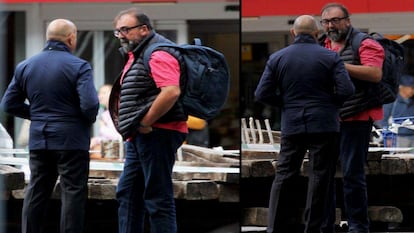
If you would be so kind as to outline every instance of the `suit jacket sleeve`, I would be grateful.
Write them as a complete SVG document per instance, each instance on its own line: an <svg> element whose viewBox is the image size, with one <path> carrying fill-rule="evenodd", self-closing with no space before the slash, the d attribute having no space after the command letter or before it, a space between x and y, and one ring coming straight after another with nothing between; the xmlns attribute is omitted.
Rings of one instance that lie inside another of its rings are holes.
<svg viewBox="0 0 414 233"><path fill-rule="evenodd" d="M20 64L16 69L15 74L4 95L1 102L1 106L2 110L8 113L21 118L30 119L30 113L29 104L25 103L26 97L25 93L22 86L21 87L21 82L18 82L20 72L21 68Z"/></svg>
<svg viewBox="0 0 414 233"><path fill-rule="evenodd" d="M336 87L335 93L340 104L342 105L345 100L355 93L355 88L352 81L351 80L347 71L346 71L344 63L336 53L335 54L334 72L335 84L336 82L335 89Z"/></svg>
<svg viewBox="0 0 414 233"><path fill-rule="evenodd" d="M92 70L89 64L86 63L80 67L79 78L77 84L77 89L80 101L80 105L81 111L84 117L91 123L95 122L96 118L99 108L99 102L96 89L93 81Z"/></svg>
<svg viewBox="0 0 414 233"><path fill-rule="evenodd" d="M277 92L278 88L278 74L274 71L273 67L276 67L273 60L269 59L266 64L264 71L261 77L258 85L255 91L255 95L256 101L260 102L267 105L274 106L279 106L280 101L281 103L280 96Z"/></svg>

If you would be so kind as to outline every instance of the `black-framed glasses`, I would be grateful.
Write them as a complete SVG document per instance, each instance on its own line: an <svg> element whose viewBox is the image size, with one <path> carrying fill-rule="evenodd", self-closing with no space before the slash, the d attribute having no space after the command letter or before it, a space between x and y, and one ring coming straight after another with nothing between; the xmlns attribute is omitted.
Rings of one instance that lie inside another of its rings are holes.
<svg viewBox="0 0 414 233"><path fill-rule="evenodd" d="M125 35L129 33L129 31L135 28L137 28L147 25L145 24L138 24L138 25L130 27L122 27L118 29L115 29L113 32L115 37L119 37L120 32L121 33Z"/></svg>
<svg viewBox="0 0 414 233"><path fill-rule="evenodd" d="M331 23L334 25L338 25L341 21L342 20L348 18L348 16L347 16L340 18L341 17L336 17L329 19L324 19L319 22L324 26L330 25L328 24Z"/></svg>

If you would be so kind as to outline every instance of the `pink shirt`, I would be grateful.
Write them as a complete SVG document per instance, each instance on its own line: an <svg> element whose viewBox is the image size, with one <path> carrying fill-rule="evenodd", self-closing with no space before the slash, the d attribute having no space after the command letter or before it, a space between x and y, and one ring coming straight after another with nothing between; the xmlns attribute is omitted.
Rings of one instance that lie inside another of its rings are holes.
<svg viewBox="0 0 414 233"><path fill-rule="evenodd" d="M180 67L176 58L167 52L163 51L156 51L152 53L149 63L151 70L151 74L155 82L157 87L159 88L167 86L180 86ZM154 127L162 128L166 129L175 130L184 133L188 133L188 129L186 121L176 121L178 122L158 123L158 122L153 124Z"/></svg>
<svg viewBox="0 0 414 233"><path fill-rule="evenodd" d="M359 49L360 61L362 65L382 68L384 57L384 50L380 44L374 40L367 39L362 41ZM382 106L366 110L346 119L346 121L359 121L357 120L365 121L371 119L374 121L381 120L383 117L383 110ZM332 48L328 37L325 41L325 47L334 51L338 52L343 48L338 47Z"/></svg>

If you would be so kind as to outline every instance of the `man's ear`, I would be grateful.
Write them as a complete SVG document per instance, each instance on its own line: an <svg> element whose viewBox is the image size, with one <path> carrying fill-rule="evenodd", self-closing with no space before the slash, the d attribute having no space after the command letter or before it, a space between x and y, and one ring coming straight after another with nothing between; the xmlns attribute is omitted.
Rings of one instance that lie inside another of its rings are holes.
<svg viewBox="0 0 414 233"><path fill-rule="evenodd" d="M293 39L294 37L295 39L296 34L293 28L290 29L290 33Z"/></svg>
<svg viewBox="0 0 414 233"><path fill-rule="evenodd" d="M314 37L317 42L319 37L319 32L317 29L313 34Z"/></svg>
<svg viewBox="0 0 414 233"><path fill-rule="evenodd" d="M73 43L73 40L71 35L69 35L67 39L67 42L70 47Z"/></svg>
<svg viewBox="0 0 414 233"><path fill-rule="evenodd" d="M144 35L144 36L149 34L150 31L147 25L145 25L141 28Z"/></svg>
<svg viewBox="0 0 414 233"><path fill-rule="evenodd" d="M67 37L66 42L68 46L68 47L73 48L75 46L76 42L76 34L72 33Z"/></svg>

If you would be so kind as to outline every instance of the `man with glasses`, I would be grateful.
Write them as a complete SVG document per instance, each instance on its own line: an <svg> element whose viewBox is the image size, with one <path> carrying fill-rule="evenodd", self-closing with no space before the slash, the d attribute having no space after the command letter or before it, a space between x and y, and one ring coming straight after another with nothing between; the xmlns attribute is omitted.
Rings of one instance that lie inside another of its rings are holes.
<svg viewBox="0 0 414 233"><path fill-rule="evenodd" d="M365 173L364 169L368 152L370 138L373 122L382 119L383 115L382 105L374 106L368 106L365 104L368 100L379 97L372 94L376 83L380 82L382 75L382 66L384 58L384 51L381 45L374 40L369 38L362 41L359 50L359 60L356 60L351 46L353 37L358 31L352 27L348 11L342 4L332 3L324 6L321 11L321 23L325 33L325 37L322 41L323 46L337 52L345 63L345 66L355 86L356 90L355 94L345 102L341 109L341 123L340 152L339 156L343 177L344 205L349 227L349 232L369 232L369 225L367 197L367 187ZM335 190L333 182L330 187L331 193L328 222L324 228L324 232L335 232Z"/></svg>
<svg viewBox="0 0 414 233"><path fill-rule="evenodd" d="M161 42L173 43L153 30L148 16L134 7L120 12L114 19L114 34L119 40L121 44L121 52L126 62L122 72L115 82L111 92L109 106L110 113L115 125L125 141L126 154L125 158L124 169L119 180L116 197L119 203L118 216L120 233L135 233L144 232L145 215L148 214L152 232L177 233L176 218L176 212L173 192L172 171L177 150L185 140L188 130L186 122L187 116L183 110L181 103L177 101L180 95L180 70L184 69L182 59L179 53L172 48L163 48L152 53L149 63L151 73L145 69L143 62L143 53L150 44Z"/></svg>

